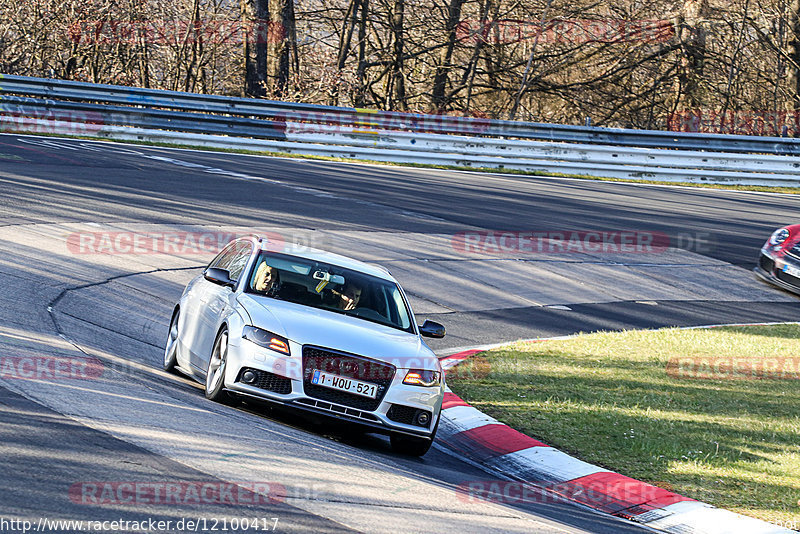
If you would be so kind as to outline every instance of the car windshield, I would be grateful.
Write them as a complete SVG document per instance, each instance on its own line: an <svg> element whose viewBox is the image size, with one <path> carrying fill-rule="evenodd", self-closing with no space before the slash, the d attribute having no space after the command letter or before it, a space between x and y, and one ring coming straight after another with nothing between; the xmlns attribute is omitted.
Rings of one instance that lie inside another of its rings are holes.
<svg viewBox="0 0 800 534"><path fill-rule="evenodd" d="M399 329L408 332L414 332L407 305L398 286L393 282L338 266L296 257L262 251L254 265L247 286L247 292L347 315Z"/></svg>

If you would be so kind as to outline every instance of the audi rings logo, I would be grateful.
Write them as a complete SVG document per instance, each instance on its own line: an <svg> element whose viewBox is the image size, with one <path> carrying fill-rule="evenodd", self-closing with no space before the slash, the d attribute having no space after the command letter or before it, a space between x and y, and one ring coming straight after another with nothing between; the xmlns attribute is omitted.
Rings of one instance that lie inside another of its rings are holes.
<svg viewBox="0 0 800 534"><path fill-rule="evenodd" d="M347 375L362 376L364 373L361 365L353 361L343 360L339 362L338 368L340 372Z"/></svg>

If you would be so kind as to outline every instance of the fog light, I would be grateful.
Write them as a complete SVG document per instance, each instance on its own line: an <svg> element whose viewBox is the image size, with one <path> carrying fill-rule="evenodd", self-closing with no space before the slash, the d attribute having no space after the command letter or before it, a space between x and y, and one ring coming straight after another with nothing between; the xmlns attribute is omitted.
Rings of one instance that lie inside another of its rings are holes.
<svg viewBox="0 0 800 534"><path fill-rule="evenodd" d="M428 412L420 412L417 416L417 424L420 426L427 426L430 419L430 416Z"/></svg>
<svg viewBox="0 0 800 534"><path fill-rule="evenodd" d="M257 378L255 373L251 371L245 371L242 376L242 382L246 383L247 384L251 384L255 382Z"/></svg>

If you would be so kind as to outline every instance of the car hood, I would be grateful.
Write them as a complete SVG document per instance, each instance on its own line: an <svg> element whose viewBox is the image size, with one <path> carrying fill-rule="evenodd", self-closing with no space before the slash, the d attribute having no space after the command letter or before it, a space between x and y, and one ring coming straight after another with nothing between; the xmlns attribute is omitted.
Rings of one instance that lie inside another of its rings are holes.
<svg viewBox="0 0 800 534"><path fill-rule="evenodd" d="M267 297L242 294L239 298L240 303L250 316L254 326L265 329L302 345L313 345L351 353L391 363L399 368L409 368L439 370L438 360L429 347L416 335L354 317Z"/></svg>

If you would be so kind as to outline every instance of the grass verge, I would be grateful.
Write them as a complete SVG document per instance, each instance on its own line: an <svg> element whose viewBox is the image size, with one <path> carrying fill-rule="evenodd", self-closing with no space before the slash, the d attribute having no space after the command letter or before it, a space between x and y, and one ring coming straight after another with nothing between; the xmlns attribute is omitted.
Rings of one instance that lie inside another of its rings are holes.
<svg viewBox="0 0 800 534"><path fill-rule="evenodd" d="M722 508L772 522L800 526L800 324L688 330L673 329L586 334L563 340L512 344L478 355L462 369L447 380L452 390L475 407L522 432L539 439L581 459Z"/></svg>
<svg viewBox="0 0 800 534"><path fill-rule="evenodd" d="M532 172L514 169L447 165L435 165L415 163L401 163L349 158L308 155L292 153L211 147L182 144L128 140L57 134L7 131L0 130L0 133L76 139L168 148L199 150L213 152L233 153L249 155L355 163L401 167L463 171L485 173L565 178L622 183L679 186L712 189L789 194L800 194L800 187L765 186L728 184L722 183L680 182L615 178L560 173Z"/></svg>

